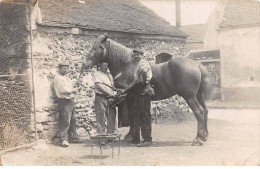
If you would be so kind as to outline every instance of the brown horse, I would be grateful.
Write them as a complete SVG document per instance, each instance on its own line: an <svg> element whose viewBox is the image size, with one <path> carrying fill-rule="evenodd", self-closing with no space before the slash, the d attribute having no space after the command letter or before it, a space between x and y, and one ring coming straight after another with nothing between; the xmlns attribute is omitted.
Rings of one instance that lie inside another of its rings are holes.
<svg viewBox="0 0 260 169"><path fill-rule="evenodd" d="M208 136L207 122L208 110L204 101L205 94L210 90L210 80L206 68L195 61L184 57L178 57L166 62L157 64L151 66L153 77L150 82L154 87L155 95L151 100L159 100L166 99L177 94L185 99L187 103L194 113L197 120L197 137L193 140L192 145L202 145L202 141L206 141ZM137 66L132 60L132 49L126 47L110 39L105 35L100 35L94 43L83 65L87 69L95 65L104 60L108 61L110 71L115 81L115 87L125 89L133 80L134 73L133 73Z"/></svg>

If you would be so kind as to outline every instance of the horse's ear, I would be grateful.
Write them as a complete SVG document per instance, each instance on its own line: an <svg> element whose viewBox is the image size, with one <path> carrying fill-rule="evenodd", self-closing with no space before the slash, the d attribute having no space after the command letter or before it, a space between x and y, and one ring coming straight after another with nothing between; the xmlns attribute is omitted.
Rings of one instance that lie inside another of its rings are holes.
<svg viewBox="0 0 260 169"><path fill-rule="evenodd" d="M103 38L101 42L103 43L107 41L108 35L107 34L103 34L103 37L101 38Z"/></svg>
<svg viewBox="0 0 260 169"><path fill-rule="evenodd" d="M109 36L105 33L104 35L106 38L107 40L108 37Z"/></svg>

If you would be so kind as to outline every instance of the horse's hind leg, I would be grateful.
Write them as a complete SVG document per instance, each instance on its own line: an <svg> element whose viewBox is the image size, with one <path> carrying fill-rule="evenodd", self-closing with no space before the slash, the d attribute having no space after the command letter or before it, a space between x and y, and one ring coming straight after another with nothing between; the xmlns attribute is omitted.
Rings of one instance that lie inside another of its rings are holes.
<svg viewBox="0 0 260 169"><path fill-rule="evenodd" d="M205 101L202 93L200 91L197 96L197 99L200 104L203 108L205 113L204 116L204 123L207 135L208 135L208 123L207 125L208 117L208 109L205 103Z"/></svg>
<svg viewBox="0 0 260 169"><path fill-rule="evenodd" d="M193 98L187 98L186 101L187 103L190 107L194 113L195 116L197 120L197 135L195 139L193 140L192 145L197 146L199 146L203 144L202 141L205 141L207 136L204 123L204 117L205 113L203 108L198 101L196 97L191 97Z"/></svg>

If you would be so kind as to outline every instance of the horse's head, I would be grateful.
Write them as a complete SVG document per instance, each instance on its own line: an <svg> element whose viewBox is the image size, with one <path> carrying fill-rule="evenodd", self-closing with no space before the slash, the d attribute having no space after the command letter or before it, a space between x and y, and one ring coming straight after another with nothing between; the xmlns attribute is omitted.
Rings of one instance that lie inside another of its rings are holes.
<svg viewBox="0 0 260 169"><path fill-rule="evenodd" d="M90 51L87 56L86 55L85 61L83 65L84 65L85 69L88 69L96 65L105 59L106 53L107 55L107 50L104 44L107 40L107 35L102 35L97 38L97 39L94 43Z"/></svg>
<svg viewBox="0 0 260 169"><path fill-rule="evenodd" d="M107 35L101 35L95 41L90 51L87 55L83 64L84 69L89 69L105 60L107 61L109 65L108 65L110 72L114 78L115 84L118 87L122 87L120 88L127 86L128 83L132 81L133 77L133 73L137 65L132 63L132 54L133 50L124 46L123 45L118 43L107 37Z"/></svg>

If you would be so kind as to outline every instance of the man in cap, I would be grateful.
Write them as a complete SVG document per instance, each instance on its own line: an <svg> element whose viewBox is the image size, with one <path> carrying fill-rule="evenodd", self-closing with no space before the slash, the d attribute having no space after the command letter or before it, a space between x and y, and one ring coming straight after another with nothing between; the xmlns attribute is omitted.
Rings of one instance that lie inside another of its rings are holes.
<svg viewBox="0 0 260 169"><path fill-rule="evenodd" d="M73 83L72 81L67 75L69 68L69 64L64 62L60 63L58 64L59 74L55 76L54 81L54 87L55 93L57 97L59 116L59 134L61 141L61 146L63 147L67 147L69 146L69 142L72 143L80 143L79 139L76 132L76 120L74 103L74 99L76 90L77 89L73 87Z"/></svg>
<svg viewBox="0 0 260 169"><path fill-rule="evenodd" d="M115 97L115 91L113 78L112 76L108 70L108 62L104 61L100 63L100 69L93 74L95 97L94 105L95 109L97 126L97 134L112 134L116 133L116 109L110 105L110 102L112 102L112 98ZM104 146L105 142L103 139L101 142L102 146L103 144ZM107 120L107 124L106 126L106 122Z"/></svg>
<svg viewBox="0 0 260 169"><path fill-rule="evenodd" d="M129 92L131 89L131 94L135 95L134 96L133 105L131 109L130 120L131 125L130 123L131 139L132 137L131 143L133 144L137 144L137 146L144 146L149 145L152 141L151 133L152 129L151 124L151 115L150 111L151 105L151 96L154 95L154 91L150 84L150 82L152 77L152 73L151 68L148 62L143 59L143 55L144 53L142 49L138 48L137 48L133 50L132 55L133 60L137 65L136 72L135 70L134 77L134 81L122 92L124 93ZM141 133L144 140L141 144L140 141L140 130L141 128Z"/></svg>

